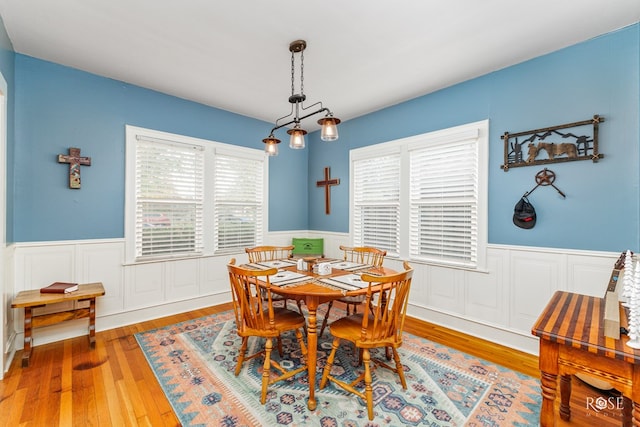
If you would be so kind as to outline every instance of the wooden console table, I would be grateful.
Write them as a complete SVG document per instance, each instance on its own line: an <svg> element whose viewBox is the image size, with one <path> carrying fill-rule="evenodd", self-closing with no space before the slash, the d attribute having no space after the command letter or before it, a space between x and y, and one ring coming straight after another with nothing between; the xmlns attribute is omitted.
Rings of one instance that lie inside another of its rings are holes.
<svg viewBox="0 0 640 427"><path fill-rule="evenodd" d="M32 347L32 329L35 328L55 324L64 321L89 317L89 329L88 327L90 347L95 347L95 307L96 297L104 295L105 291L102 283L98 283L81 284L77 291L61 294L44 294L40 293L39 289L22 291L15 297L11 305L12 308L24 308L24 347L22 359L22 366L25 367L29 365ZM51 304L71 301L89 301L89 307L72 309L71 310L36 316L31 315L33 309Z"/></svg>
<svg viewBox="0 0 640 427"><path fill-rule="evenodd" d="M564 420L569 420L571 416L569 404L571 392L571 375L581 372L601 378L610 383L626 397L623 413L626 419L625 426L632 422L634 426L640 426L640 350L635 350L625 345L628 340L626 334L617 340L604 335L604 319L605 299L561 291L557 291L553 296L533 327L532 334L540 338L539 363L541 374L542 402L540 425L544 427L555 425L554 404L556 398L557 378L560 374L560 417Z"/></svg>

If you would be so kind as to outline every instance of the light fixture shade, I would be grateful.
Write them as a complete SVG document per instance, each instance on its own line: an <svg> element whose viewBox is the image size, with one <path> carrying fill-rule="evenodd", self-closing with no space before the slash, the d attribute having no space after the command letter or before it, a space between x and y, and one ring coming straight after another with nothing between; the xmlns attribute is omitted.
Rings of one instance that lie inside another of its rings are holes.
<svg viewBox="0 0 640 427"><path fill-rule="evenodd" d="M274 135L270 135L268 138L262 139L265 144L265 151L267 155L272 156L277 156L278 154L278 145L281 141L273 136Z"/></svg>
<svg viewBox="0 0 640 427"><path fill-rule="evenodd" d="M290 143L289 147L293 149L305 149L305 136L308 132L305 130L300 128L298 124L294 128L287 131L290 136Z"/></svg>
<svg viewBox="0 0 640 427"><path fill-rule="evenodd" d="M321 140L326 141L332 141L337 140L339 136L338 133L337 124L341 123L340 119L331 116L327 116L318 120L317 123L321 125Z"/></svg>

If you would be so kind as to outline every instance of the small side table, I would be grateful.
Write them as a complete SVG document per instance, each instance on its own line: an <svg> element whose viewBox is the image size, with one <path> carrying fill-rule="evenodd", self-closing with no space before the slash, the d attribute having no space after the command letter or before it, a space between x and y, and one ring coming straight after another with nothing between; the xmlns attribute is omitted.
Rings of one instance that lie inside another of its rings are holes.
<svg viewBox="0 0 640 427"><path fill-rule="evenodd" d="M557 290L531 330L532 334L539 337L539 365L541 373L542 406L540 416L540 426L551 427L556 425L555 403L558 385L558 375L560 379L560 398L559 417L565 421L569 421L571 416L570 408L571 378L573 374L582 372L606 380L622 393L624 405L623 409L624 425L640 426L640 350L629 347L625 345L629 338L624 336L617 340L604 335L604 315L605 299L601 298Z"/></svg>
<svg viewBox="0 0 640 427"><path fill-rule="evenodd" d="M56 294L50 293L44 294L38 289L18 292L11 305L12 308L24 308L24 347L22 359L22 367L27 367L31 356L32 344L32 328L46 326L69 320L89 317L89 341L91 348L95 348L95 325L96 297L106 294L102 283L97 283L83 284L79 285L78 290L70 293ZM33 309L51 304L71 301L89 301L89 307L73 309L66 311L35 316L31 315Z"/></svg>

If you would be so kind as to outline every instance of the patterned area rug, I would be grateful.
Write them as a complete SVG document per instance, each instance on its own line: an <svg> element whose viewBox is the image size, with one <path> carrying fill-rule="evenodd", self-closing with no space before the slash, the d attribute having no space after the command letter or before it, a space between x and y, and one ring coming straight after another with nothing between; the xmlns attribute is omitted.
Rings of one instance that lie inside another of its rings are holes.
<svg viewBox="0 0 640 427"><path fill-rule="evenodd" d="M538 425L542 397L538 380L407 333L400 352L408 388L403 390L395 374L383 368L374 369L374 421L368 421L365 402L330 383L324 390L316 390L317 409L310 412L307 407L308 381L306 374L270 386L266 404L260 405L262 357L246 362L240 375L234 376L235 363L240 345L231 311L137 334L136 338L174 410L183 426L320 426L324 427L385 426L521 426ZM343 343L336 356L333 372L342 379L354 378L361 370L351 344ZM292 334L283 337L284 355L290 362L282 362L285 367L297 366L301 357L295 338ZM319 338L317 385L331 346L330 334L326 330L324 336ZM262 344L258 339L252 338L249 347ZM371 357L385 357L381 351ZM273 351L274 359L279 360L278 352Z"/></svg>

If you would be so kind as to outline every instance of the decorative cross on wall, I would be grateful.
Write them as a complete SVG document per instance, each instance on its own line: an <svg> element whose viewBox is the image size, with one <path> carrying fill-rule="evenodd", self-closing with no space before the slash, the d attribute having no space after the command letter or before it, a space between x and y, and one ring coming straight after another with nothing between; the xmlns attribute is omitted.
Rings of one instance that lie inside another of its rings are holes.
<svg viewBox="0 0 640 427"><path fill-rule="evenodd" d="M69 148L69 155L58 154L58 163L69 163L69 188L74 189L81 189L80 168L81 165L90 166L91 164L91 157L80 157L80 148Z"/></svg>
<svg viewBox="0 0 640 427"><path fill-rule="evenodd" d="M334 185L339 185L340 181L338 178L329 179L330 173L330 168L325 166L324 171L324 180L317 181L317 186L320 187L325 186L325 213L330 215L330 187Z"/></svg>

